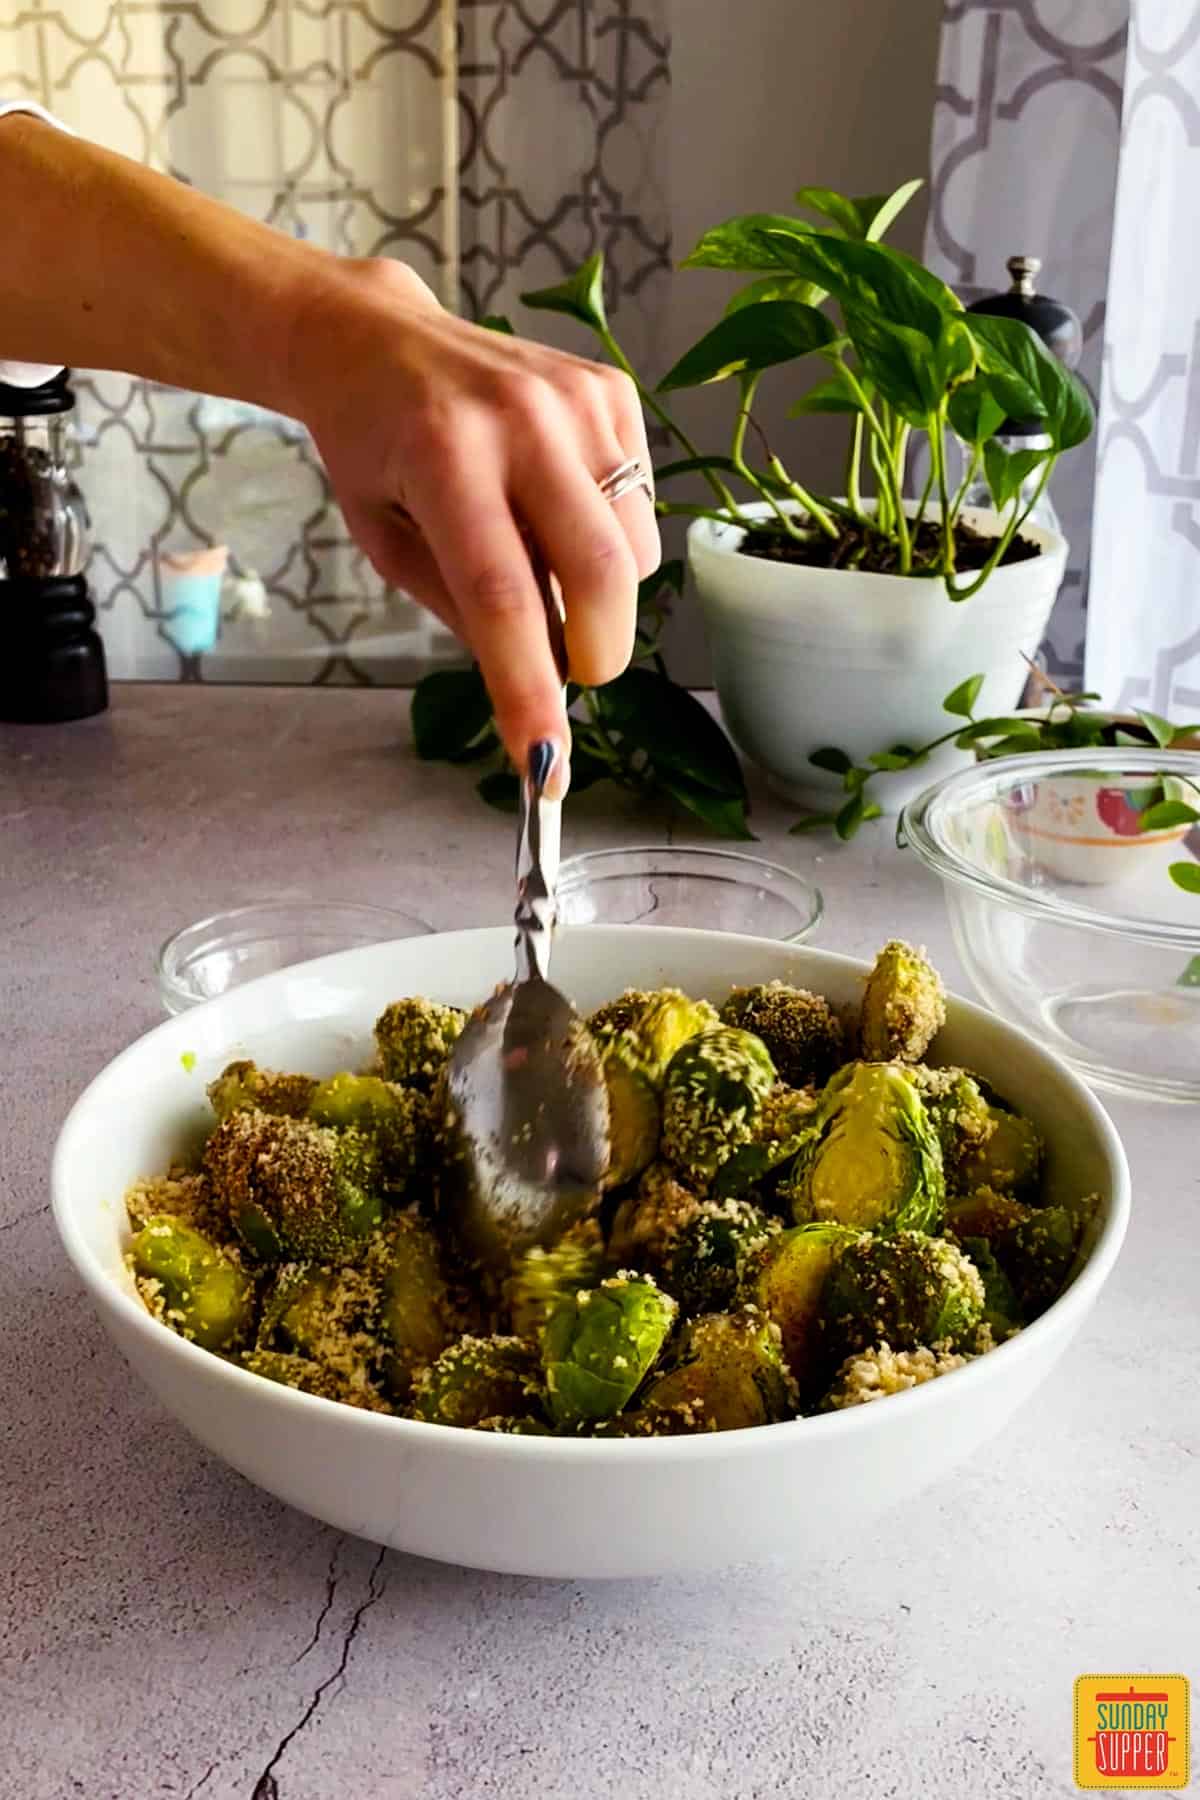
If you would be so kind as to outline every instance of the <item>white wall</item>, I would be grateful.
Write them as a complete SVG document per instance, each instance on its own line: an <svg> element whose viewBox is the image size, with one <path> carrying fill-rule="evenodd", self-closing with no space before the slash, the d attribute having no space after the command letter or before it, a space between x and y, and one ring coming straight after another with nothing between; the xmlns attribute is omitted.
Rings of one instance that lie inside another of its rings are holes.
<svg viewBox="0 0 1200 1800"><path fill-rule="evenodd" d="M705 228L738 211L790 210L793 191L804 183L860 194L882 191L927 172L941 0L697 0L675 0L670 175L676 255L681 259ZM782 379L766 389L756 412L798 477L821 487L837 485L843 437L832 421L784 422L787 403L801 388ZM714 322L736 280L705 270L679 271L673 280L668 353L670 360ZM727 448L733 384L689 396L679 415L705 447ZM678 679L700 680L705 672L701 625L690 601L671 627L671 664ZM919 254L926 208L917 200L891 237L900 248Z"/></svg>

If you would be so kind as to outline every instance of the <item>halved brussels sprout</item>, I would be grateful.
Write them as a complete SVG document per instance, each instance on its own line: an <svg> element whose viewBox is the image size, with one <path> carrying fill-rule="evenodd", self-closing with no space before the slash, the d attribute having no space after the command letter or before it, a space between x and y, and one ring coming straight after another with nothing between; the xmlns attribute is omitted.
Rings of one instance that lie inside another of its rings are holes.
<svg viewBox="0 0 1200 1800"><path fill-rule="evenodd" d="M537 1353L521 1339L510 1336L479 1337L467 1335L441 1353L435 1361L417 1375L412 1388L412 1416L428 1422L464 1427L478 1426L484 1419L536 1416L541 1402Z"/></svg>
<svg viewBox="0 0 1200 1800"><path fill-rule="evenodd" d="M932 1231L941 1225L945 1196L941 1150L936 1131L905 1071L895 1064L856 1063L838 1072L826 1087L812 1133L805 1140L784 1185L797 1222L834 1222L869 1230L906 1228Z"/></svg>
<svg viewBox="0 0 1200 1800"><path fill-rule="evenodd" d="M618 1050L628 1065L640 1071L656 1091L660 1089L670 1061L685 1042L718 1023L716 1011L706 1000L692 1000L679 989L665 988L646 992L631 989L591 1015L587 1026L603 1051Z"/></svg>
<svg viewBox="0 0 1200 1800"><path fill-rule="evenodd" d="M363 1386L376 1362L378 1349L375 1329L379 1290L369 1274L355 1267L335 1269L312 1264L290 1264L279 1268L260 1320L257 1349L279 1348L315 1362L352 1386Z"/></svg>
<svg viewBox="0 0 1200 1800"><path fill-rule="evenodd" d="M738 1147L717 1171L710 1187L715 1200L747 1196L771 1212L781 1211L779 1188L813 1128L820 1097L811 1091L793 1089L777 1083L765 1099L755 1121L750 1141Z"/></svg>
<svg viewBox="0 0 1200 1800"><path fill-rule="evenodd" d="M956 1174L956 1184L965 1193L985 1186L1035 1204L1039 1193L1043 1153L1042 1140L1031 1122L1013 1111L993 1106L988 1109L993 1128L983 1141L971 1148L960 1164Z"/></svg>
<svg viewBox="0 0 1200 1800"><path fill-rule="evenodd" d="M416 1090L373 1076L341 1072L318 1084L309 1103L309 1117L321 1125L343 1130L355 1128L377 1153L381 1183L391 1194L402 1194L428 1174L432 1144L432 1126L429 1100Z"/></svg>
<svg viewBox="0 0 1200 1800"><path fill-rule="evenodd" d="M900 1349L947 1343L959 1345L969 1338L981 1321L985 1300L984 1282L970 1259L950 1241L911 1230L884 1237L864 1234L837 1249L821 1301L828 1341L844 1354L865 1350L882 1342Z"/></svg>
<svg viewBox="0 0 1200 1800"><path fill-rule="evenodd" d="M961 1185L960 1169L968 1157L991 1136L994 1130L993 1113L975 1078L958 1067L935 1068L918 1063L907 1070L919 1093L938 1134L948 1186Z"/></svg>
<svg viewBox="0 0 1200 1800"><path fill-rule="evenodd" d="M891 940L880 950L863 995L860 1023L860 1054L864 1060L876 1062L900 1061L907 1063L919 1063L945 1021L945 995L941 978L922 952L899 940Z"/></svg>
<svg viewBox="0 0 1200 1800"><path fill-rule="evenodd" d="M240 1356L241 1366L269 1381L310 1394L366 1410L387 1413L391 1409L365 1378L351 1382L338 1372L307 1357L256 1347Z"/></svg>
<svg viewBox="0 0 1200 1800"><path fill-rule="evenodd" d="M621 1187L636 1178L651 1164L657 1154L661 1129L661 1107L657 1091L645 1073L631 1065L617 1045L611 1045L604 1055L603 1065L609 1105L610 1164L605 1179L605 1187Z"/></svg>
<svg viewBox="0 0 1200 1800"><path fill-rule="evenodd" d="M387 1080L432 1093L466 1022L466 1014L459 1008L416 997L394 1001L376 1020L374 1034L383 1075Z"/></svg>
<svg viewBox="0 0 1200 1800"><path fill-rule="evenodd" d="M591 1286L600 1276L603 1257L603 1240L596 1220L587 1219L576 1224L550 1247L534 1246L520 1257L507 1283L504 1294L510 1311L512 1332L538 1344L548 1316L566 1296Z"/></svg>
<svg viewBox="0 0 1200 1800"><path fill-rule="evenodd" d="M811 1392L821 1361L822 1296L837 1250L861 1236L855 1228L834 1224L797 1226L774 1237L748 1261L742 1285L742 1294L779 1328L785 1362L803 1391Z"/></svg>
<svg viewBox="0 0 1200 1800"><path fill-rule="evenodd" d="M665 1283L687 1315L723 1312L735 1303L746 1258L763 1247L779 1229L779 1223L748 1202L732 1199L721 1203L705 1202L677 1235Z"/></svg>
<svg viewBox="0 0 1200 1800"><path fill-rule="evenodd" d="M798 1402L796 1389L782 1356L778 1329L761 1313L750 1307L731 1313L718 1313L700 1317L686 1327L669 1367L651 1380L641 1399L639 1415L649 1421L662 1414L672 1430L732 1430L773 1423L796 1415Z"/></svg>
<svg viewBox="0 0 1200 1800"><path fill-rule="evenodd" d="M687 1179L704 1184L739 1145L751 1140L757 1117L776 1080L774 1066L764 1045L753 1034L721 1025L687 1041L672 1060L665 1081L662 1148L665 1159Z"/></svg>
<svg viewBox="0 0 1200 1800"><path fill-rule="evenodd" d="M754 1033L765 1045L782 1081L797 1089L825 1083L844 1058L843 1027L825 998L776 980L766 984L734 989L720 1011L722 1023Z"/></svg>
<svg viewBox="0 0 1200 1800"><path fill-rule="evenodd" d="M615 1268L646 1267L656 1271L665 1266L680 1230L696 1213L701 1203L698 1195L682 1183L665 1163L655 1162L643 1175L636 1193L622 1200L614 1215L608 1241L608 1263Z"/></svg>
<svg viewBox="0 0 1200 1800"><path fill-rule="evenodd" d="M127 1259L148 1309L182 1336L209 1350L225 1349L245 1337L253 1321L254 1284L237 1259L190 1226L167 1214L149 1217L131 1241Z"/></svg>
<svg viewBox="0 0 1200 1800"><path fill-rule="evenodd" d="M967 1237L980 1237L994 1244L1003 1235L1032 1215L1033 1210L1009 1195L998 1193L988 1187L981 1187L966 1195L953 1197L947 1202L945 1228L961 1241Z"/></svg>
<svg viewBox="0 0 1200 1800"><path fill-rule="evenodd" d="M679 1310L674 1300L659 1289L653 1279L622 1274L563 1299L549 1316L542 1337L543 1363L551 1413L558 1424L572 1426L618 1413L632 1397L657 1358Z"/></svg>
<svg viewBox="0 0 1200 1800"><path fill-rule="evenodd" d="M438 1242L428 1225L412 1211L390 1218L369 1250L368 1265L378 1287L379 1332L384 1351L383 1366L389 1392L399 1401L408 1399L416 1373L436 1360L462 1328L463 1323L444 1276Z"/></svg>
<svg viewBox="0 0 1200 1800"><path fill-rule="evenodd" d="M974 1359L972 1355L922 1346L896 1351L884 1343L848 1357L838 1370L822 1405L822 1411L838 1410L870 1402L899 1393L956 1370Z"/></svg>
<svg viewBox="0 0 1200 1800"><path fill-rule="evenodd" d="M996 1258L1011 1281L1027 1319L1035 1319L1059 1297L1072 1271L1081 1238L1096 1201L1092 1198L1075 1204L1046 1206L1028 1210L1027 1216L997 1236L993 1244Z"/></svg>
<svg viewBox="0 0 1200 1800"><path fill-rule="evenodd" d="M999 1343L1018 1332L1025 1322L1015 1289L997 1260L991 1244L985 1237L968 1237L960 1241L963 1250L979 1272L985 1291L983 1322L989 1329L994 1342Z"/></svg>
<svg viewBox="0 0 1200 1800"><path fill-rule="evenodd" d="M377 1159L370 1145L354 1130L339 1132L309 1121L235 1110L212 1132L204 1151L204 1166L216 1196L240 1237L259 1258L278 1261L290 1256L328 1262L351 1258L378 1224L383 1210L377 1191Z"/></svg>
<svg viewBox="0 0 1200 1800"><path fill-rule="evenodd" d="M252 1060L239 1060L230 1063L207 1087L207 1097L219 1121L239 1110L255 1110L273 1115L299 1118L305 1115L313 1092L318 1085L315 1078L301 1074L280 1073L259 1068Z"/></svg>

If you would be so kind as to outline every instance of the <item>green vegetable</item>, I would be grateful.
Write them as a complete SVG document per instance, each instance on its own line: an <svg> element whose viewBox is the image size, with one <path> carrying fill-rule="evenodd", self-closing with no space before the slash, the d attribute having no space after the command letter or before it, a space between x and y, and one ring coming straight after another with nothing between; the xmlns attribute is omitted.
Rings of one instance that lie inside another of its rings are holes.
<svg viewBox="0 0 1200 1800"><path fill-rule="evenodd" d="M308 1121L240 1110L226 1117L209 1139L204 1151L204 1168L237 1233L256 1255L268 1261L296 1257L325 1262L351 1257L380 1222L382 1208L376 1189L378 1166L372 1147L353 1130L341 1132Z"/></svg>
<svg viewBox="0 0 1200 1800"><path fill-rule="evenodd" d="M778 1084L770 1091L755 1120L751 1141L738 1147L717 1171L711 1185L712 1198L719 1200L746 1195L771 1212L781 1212L779 1191L781 1181L811 1134L819 1101L817 1095Z"/></svg>
<svg viewBox="0 0 1200 1800"><path fill-rule="evenodd" d="M860 1025L860 1052L864 1059L876 1062L920 1063L945 1019L945 998L941 979L923 954L899 940L892 940L880 951L867 982L862 1001Z"/></svg>
<svg viewBox="0 0 1200 1800"><path fill-rule="evenodd" d="M1089 1200L1077 1204L1038 1207L996 1237L993 1243L996 1259L1011 1282L1026 1318L1037 1318L1062 1293L1073 1269L1083 1229L1095 1203Z"/></svg>
<svg viewBox="0 0 1200 1800"><path fill-rule="evenodd" d="M778 1331L761 1313L748 1308L734 1313L718 1313L698 1318L686 1327L669 1367L651 1380L642 1397L639 1415L652 1428L656 1416L673 1422L673 1430L733 1430L777 1422L795 1415L798 1403L795 1386L782 1358Z"/></svg>
<svg viewBox="0 0 1200 1800"><path fill-rule="evenodd" d="M167 1214L150 1217L133 1239L128 1253L130 1265L149 1308L186 1338L209 1350L224 1350L246 1334L252 1322L253 1282L237 1260L190 1226Z"/></svg>
<svg viewBox="0 0 1200 1800"><path fill-rule="evenodd" d="M971 1260L950 1241L906 1229L886 1238L865 1234L837 1248L822 1299L824 1322L831 1341L845 1354L865 1350L883 1341L896 1350L946 1343L959 1344L969 1337L982 1319L985 1301L984 1283Z"/></svg>
<svg viewBox="0 0 1200 1800"><path fill-rule="evenodd" d="M779 1229L778 1223L748 1202L733 1199L720 1203L705 1202L677 1235L666 1279L668 1289L688 1316L725 1311L734 1304L739 1290L742 1269L749 1255L763 1246Z"/></svg>
<svg viewBox="0 0 1200 1800"><path fill-rule="evenodd" d="M635 1193L622 1200L614 1215L608 1241L608 1263L616 1269L634 1267L656 1272L665 1266L680 1230L696 1212L701 1203L697 1194L683 1183L665 1163L657 1162L645 1171Z"/></svg>
<svg viewBox="0 0 1200 1800"><path fill-rule="evenodd" d="M419 998L410 998L391 1003L376 1020L374 1034L383 1075L388 1081L414 1087L425 1093L432 1092L466 1021L466 1014L458 1008Z"/></svg>
<svg viewBox="0 0 1200 1800"><path fill-rule="evenodd" d="M220 1121L239 1110L254 1110L279 1116L299 1118L304 1116L317 1083L314 1078L305 1075L283 1074L261 1069L251 1060L240 1060L231 1063L207 1088L207 1098Z"/></svg>
<svg viewBox="0 0 1200 1800"><path fill-rule="evenodd" d="M618 1275L595 1287L564 1298L547 1319L543 1334L543 1363L551 1413L559 1424L570 1426L611 1416L626 1406L660 1353L677 1313L677 1304L650 1279Z"/></svg>
<svg viewBox="0 0 1200 1800"><path fill-rule="evenodd" d="M383 1366L389 1393L399 1402L408 1399L416 1373L433 1362L446 1348L462 1325L443 1271L438 1242L428 1225L411 1211L389 1219L369 1252L370 1269L379 1289L379 1327L384 1350Z"/></svg>
<svg viewBox="0 0 1200 1800"><path fill-rule="evenodd" d="M991 1106L989 1113L992 1129L986 1139L974 1146L962 1160L957 1173L957 1185L966 1193L983 1186L1025 1200L1036 1196L1040 1183L1043 1149L1040 1137L1030 1120L1010 1111Z"/></svg>
<svg viewBox="0 0 1200 1800"><path fill-rule="evenodd" d="M720 1025L688 1040L673 1058L667 1072L664 1094L662 1147L665 1159L685 1177L702 1183L710 1178L739 1145L750 1140L762 1105L775 1084L775 1068L764 1045L750 1033Z"/></svg>
<svg viewBox="0 0 1200 1800"><path fill-rule="evenodd" d="M429 1101L420 1092L374 1076L341 1072L321 1083L312 1094L307 1114L319 1124L342 1130L355 1129L377 1155L380 1183L392 1195L403 1195L428 1168L432 1130Z"/></svg>
<svg viewBox="0 0 1200 1800"><path fill-rule="evenodd" d="M514 1333L538 1344L546 1321L562 1300L571 1294L590 1287L600 1276L603 1257L603 1246L599 1226L590 1218L574 1226L551 1247L535 1246L522 1255L507 1283L506 1296Z"/></svg>
<svg viewBox="0 0 1200 1800"><path fill-rule="evenodd" d="M908 1070L938 1135L948 1187L962 1185L961 1169L965 1161L994 1131L994 1116L977 1082L969 1073L957 1067L937 1068L917 1063Z"/></svg>
<svg viewBox="0 0 1200 1800"><path fill-rule="evenodd" d="M353 1383L337 1372L306 1357L256 1347L240 1357L241 1366L267 1380L313 1395L369 1411L385 1412L390 1409L365 1379Z"/></svg>
<svg viewBox="0 0 1200 1800"><path fill-rule="evenodd" d="M412 1416L427 1422L464 1427L476 1426L488 1419L525 1416L538 1409L540 1392L536 1352L518 1337L506 1336L479 1337L467 1335L441 1353L433 1363L417 1375L412 1390Z"/></svg>
<svg viewBox="0 0 1200 1800"><path fill-rule="evenodd" d="M906 1228L935 1231L941 1224L945 1194L940 1143L912 1082L898 1065L859 1063L844 1067L827 1085L811 1136L804 1142L786 1186L797 1221L834 1222L869 1230Z"/></svg>
<svg viewBox="0 0 1200 1800"><path fill-rule="evenodd" d="M1015 1289L998 1262L989 1241L983 1237L967 1237L962 1240L962 1249L979 1272L985 1291L983 1322L991 1331L994 1340L998 1343L1021 1329L1025 1321Z"/></svg>
<svg viewBox="0 0 1200 1800"><path fill-rule="evenodd" d="M797 1226L773 1238L750 1260L741 1288L746 1301L758 1307L780 1330L783 1358L803 1391L809 1389L820 1360L823 1291L837 1250L860 1235L854 1228L833 1224Z"/></svg>
<svg viewBox="0 0 1200 1800"><path fill-rule="evenodd" d="M843 1028L826 999L776 980L767 984L734 989L721 1010L721 1022L753 1033L765 1044L782 1082L798 1089L813 1085L822 1086L843 1059Z"/></svg>

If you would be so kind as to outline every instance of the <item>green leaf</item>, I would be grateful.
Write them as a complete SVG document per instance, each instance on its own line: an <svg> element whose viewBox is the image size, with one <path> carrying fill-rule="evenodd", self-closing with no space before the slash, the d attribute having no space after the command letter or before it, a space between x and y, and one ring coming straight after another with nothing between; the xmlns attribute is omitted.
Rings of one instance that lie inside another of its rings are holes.
<svg viewBox="0 0 1200 1800"><path fill-rule="evenodd" d="M816 414L857 414L861 409L859 403L849 386L841 369L832 377L817 384L790 407L787 416L792 418Z"/></svg>
<svg viewBox="0 0 1200 1800"><path fill-rule="evenodd" d="M904 754L893 752L872 753L868 759L875 769L885 772L897 771L907 769L912 766L914 759L913 754Z"/></svg>
<svg viewBox="0 0 1200 1800"><path fill-rule="evenodd" d="M1200 864L1193 862L1181 862L1170 864L1168 871L1175 884L1188 893L1200 895Z"/></svg>
<svg viewBox="0 0 1200 1800"><path fill-rule="evenodd" d="M920 425L927 421L942 397L942 385L938 382L933 341L919 329L886 320L881 315L844 307L847 330L861 364L880 394L911 424Z"/></svg>
<svg viewBox="0 0 1200 1800"><path fill-rule="evenodd" d="M985 475L997 510L1002 511L1020 494L1022 486L1029 475L1043 464L1051 453L1044 451L1025 451L1007 452L995 438L985 443L983 455Z"/></svg>
<svg viewBox="0 0 1200 1800"><path fill-rule="evenodd" d="M639 582L637 601L639 607L654 602L665 588L678 596L682 595L685 581L685 564L681 558L671 558L661 563L658 568Z"/></svg>
<svg viewBox="0 0 1200 1800"><path fill-rule="evenodd" d="M1200 723L1193 722L1173 727L1169 746L1187 740L1200 734Z"/></svg>
<svg viewBox="0 0 1200 1800"><path fill-rule="evenodd" d="M843 841L847 841L854 836L862 824L882 816L882 808L875 803L864 800L861 792L853 795L836 816L834 826L836 833Z"/></svg>
<svg viewBox="0 0 1200 1800"><path fill-rule="evenodd" d="M1175 729L1170 722L1159 715L1140 708L1133 708L1134 712L1151 736L1158 747L1166 748L1170 745Z"/></svg>
<svg viewBox="0 0 1200 1800"><path fill-rule="evenodd" d="M815 813L806 816L793 823L789 828L789 835L800 835L808 832L833 826L837 815L833 813Z"/></svg>
<svg viewBox="0 0 1200 1800"><path fill-rule="evenodd" d="M593 693L600 718L607 730L620 734L624 748L643 750L659 779L668 771L717 795L745 800L745 781L736 752L710 713L691 693L653 670L634 667Z"/></svg>
<svg viewBox="0 0 1200 1800"><path fill-rule="evenodd" d="M1191 988L1200 986L1200 955L1192 958L1178 979L1177 985Z"/></svg>
<svg viewBox="0 0 1200 1800"><path fill-rule="evenodd" d="M606 779L611 779L613 772L607 763L583 746L573 741L570 772L571 792L578 794Z"/></svg>
<svg viewBox="0 0 1200 1800"><path fill-rule="evenodd" d="M999 759L1016 755L1027 754L1041 746L1041 735L1035 730L1012 733L995 743L980 746L980 753L986 760Z"/></svg>
<svg viewBox="0 0 1200 1800"><path fill-rule="evenodd" d="M848 237L861 238L866 235L857 204L852 200L828 188L817 186L806 186L799 189L794 196L796 204L829 219Z"/></svg>
<svg viewBox="0 0 1200 1800"><path fill-rule="evenodd" d="M974 721L954 739L956 747L967 748L980 739L1017 732L1028 731L1040 742L1044 728L1036 721L1013 715Z"/></svg>
<svg viewBox="0 0 1200 1800"><path fill-rule="evenodd" d="M479 322L482 328L498 333L512 336L516 335L514 328L508 318L502 315L490 314L482 318Z"/></svg>
<svg viewBox="0 0 1200 1800"><path fill-rule="evenodd" d="M828 290L842 306L923 332L932 345L939 339L942 320L948 315L962 315L961 303L944 282L904 254L878 244L852 241L821 232L809 232L785 221L766 232L783 266Z"/></svg>
<svg viewBox="0 0 1200 1800"><path fill-rule="evenodd" d="M766 301L789 300L817 307L826 296L825 291L813 283L793 275L775 274L758 278L736 292L725 308L726 318L746 308Z"/></svg>
<svg viewBox="0 0 1200 1800"><path fill-rule="evenodd" d="M825 347L836 340L838 334L832 322L818 310L795 301L767 301L723 319L677 362L657 387L660 393L698 386L746 372L756 372Z"/></svg>
<svg viewBox="0 0 1200 1800"><path fill-rule="evenodd" d="M1140 822L1143 832L1153 832L1171 830L1178 826L1200 822L1200 810L1177 800L1165 800L1146 809L1141 816Z"/></svg>
<svg viewBox="0 0 1200 1800"><path fill-rule="evenodd" d="M414 690L411 713L415 746L418 756L425 760L457 760L467 753L492 722L492 704L478 668L436 671L424 677Z"/></svg>
<svg viewBox="0 0 1200 1800"><path fill-rule="evenodd" d="M985 377L976 374L973 378L956 388L949 401L949 418L951 426L958 436L973 447L982 446L999 428L1006 418L1005 410L995 398Z"/></svg>
<svg viewBox="0 0 1200 1800"><path fill-rule="evenodd" d="M820 769L840 775L848 773L853 767L852 759L844 752L834 747L826 747L817 750L809 755L808 760L810 764Z"/></svg>
<svg viewBox="0 0 1200 1800"><path fill-rule="evenodd" d="M855 202L860 218L865 228L864 235L870 241L881 240L899 215L925 183L920 177L905 183L888 196L871 196L860 199Z"/></svg>
<svg viewBox="0 0 1200 1800"><path fill-rule="evenodd" d="M716 794L707 787L690 781L680 773L656 767L657 784L687 810L707 824L720 836L743 841L753 841L753 834L749 829L746 817L746 795L730 796Z"/></svg>
<svg viewBox="0 0 1200 1800"><path fill-rule="evenodd" d="M984 674L977 673L958 684L944 699L942 703L943 710L955 716L971 717L985 678Z"/></svg>
<svg viewBox="0 0 1200 1800"><path fill-rule="evenodd" d="M967 327L975 340L982 368L998 401L1010 417L1041 420L1057 454L1084 441L1095 426L1091 400L1079 379L1070 373L1030 327L1017 319L972 314L964 316Z"/></svg>
<svg viewBox="0 0 1200 1800"><path fill-rule="evenodd" d="M509 813L517 812L519 805L520 782L517 776L508 770L498 770L485 775L477 785L477 791L482 799L491 807Z"/></svg>
<svg viewBox="0 0 1200 1800"><path fill-rule="evenodd" d="M562 284L520 295L522 302L531 309L555 312L577 319L598 333L607 334L608 326L603 295L604 261L602 253L596 253Z"/></svg>
<svg viewBox="0 0 1200 1800"><path fill-rule="evenodd" d="M789 267L769 235L774 228L783 227L791 234L800 234L811 229L802 222L785 215L765 213L738 215L706 231L681 267L705 267L742 272L787 271Z"/></svg>
<svg viewBox="0 0 1200 1800"><path fill-rule="evenodd" d="M1114 730L1114 737L1116 745L1123 747L1146 748L1145 739L1122 727L1118 726Z"/></svg>

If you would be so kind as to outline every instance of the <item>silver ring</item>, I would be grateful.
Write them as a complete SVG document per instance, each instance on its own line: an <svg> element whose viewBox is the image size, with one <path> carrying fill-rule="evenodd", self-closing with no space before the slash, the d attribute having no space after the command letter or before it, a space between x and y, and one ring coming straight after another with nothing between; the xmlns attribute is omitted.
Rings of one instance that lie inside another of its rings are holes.
<svg viewBox="0 0 1200 1800"><path fill-rule="evenodd" d="M650 502L654 503L653 487L641 459L633 458L621 464L598 484L603 497L613 503L635 489L642 489Z"/></svg>

